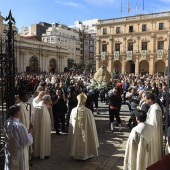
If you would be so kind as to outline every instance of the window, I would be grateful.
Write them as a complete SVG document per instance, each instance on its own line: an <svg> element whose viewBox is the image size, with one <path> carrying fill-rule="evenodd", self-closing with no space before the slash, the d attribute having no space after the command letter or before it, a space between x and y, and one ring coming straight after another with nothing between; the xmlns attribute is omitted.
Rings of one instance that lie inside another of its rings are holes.
<svg viewBox="0 0 170 170"><path fill-rule="evenodd" d="M163 23L159 23L159 30L163 30Z"/></svg>
<svg viewBox="0 0 170 170"><path fill-rule="evenodd" d="M147 42L142 42L142 50L147 50Z"/></svg>
<svg viewBox="0 0 170 170"><path fill-rule="evenodd" d="M142 27L142 31L146 31L146 27L147 28L145 23L144 25L143 23Z"/></svg>
<svg viewBox="0 0 170 170"><path fill-rule="evenodd" d="M158 50L163 50L164 48L164 41L158 41Z"/></svg>
<svg viewBox="0 0 170 170"><path fill-rule="evenodd" d="M106 35L107 33L107 28L103 28L103 35Z"/></svg>
<svg viewBox="0 0 170 170"><path fill-rule="evenodd" d="M89 35L86 35L86 38L89 38Z"/></svg>
<svg viewBox="0 0 170 170"><path fill-rule="evenodd" d="M115 44L115 51L120 51L120 44Z"/></svg>
<svg viewBox="0 0 170 170"><path fill-rule="evenodd" d="M129 32L133 32L133 26L129 26Z"/></svg>
<svg viewBox="0 0 170 170"><path fill-rule="evenodd" d="M93 51L95 49L92 47L90 47L90 51Z"/></svg>
<svg viewBox="0 0 170 170"><path fill-rule="evenodd" d="M90 41L90 45L93 45L94 44L93 41Z"/></svg>
<svg viewBox="0 0 170 170"><path fill-rule="evenodd" d="M133 43L128 43L128 51L133 51Z"/></svg>
<svg viewBox="0 0 170 170"><path fill-rule="evenodd" d="M50 37L48 37L47 40L47 42L50 42Z"/></svg>
<svg viewBox="0 0 170 170"><path fill-rule="evenodd" d="M120 27L116 27L116 33L120 33Z"/></svg>
<svg viewBox="0 0 170 170"><path fill-rule="evenodd" d="M102 44L102 52L107 52L107 44Z"/></svg>
<svg viewBox="0 0 170 170"><path fill-rule="evenodd" d="M51 42L54 42L55 38L53 37L51 37Z"/></svg>

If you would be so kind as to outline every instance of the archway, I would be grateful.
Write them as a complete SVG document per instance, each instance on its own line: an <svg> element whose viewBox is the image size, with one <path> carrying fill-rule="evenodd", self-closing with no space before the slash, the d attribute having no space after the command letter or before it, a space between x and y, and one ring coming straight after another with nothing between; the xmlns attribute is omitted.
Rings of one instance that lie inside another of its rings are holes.
<svg viewBox="0 0 170 170"><path fill-rule="evenodd" d="M158 73L156 72L160 73L164 75L166 67L165 69L165 62L163 60L159 60L155 62L155 73Z"/></svg>
<svg viewBox="0 0 170 170"><path fill-rule="evenodd" d="M34 57L33 55L30 59L29 65L30 67L30 71L33 72L38 72L38 57L34 55Z"/></svg>
<svg viewBox="0 0 170 170"><path fill-rule="evenodd" d="M126 70L125 68L126 73L135 73L135 65L134 61L130 60L126 62Z"/></svg>
<svg viewBox="0 0 170 170"><path fill-rule="evenodd" d="M56 72L56 68L57 64L55 59L51 59L49 62L49 70L51 73L55 73Z"/></svg>
<svg viewBox="0 0 170 170"><path fill-rule="evenodd" d="M147 73L149 73L149 65L148 61L144 60L142 60L139 65L139 72L142 76L143 75Z"/></svg>
<svg viewBox="0 0 170 170"><path fill-rule="evenodd" d="M114 67L113 68L117 71L121 73L122 71L122 65L120 61L119 60L115 60L117 61L114 61L113 65Z"/></svg>

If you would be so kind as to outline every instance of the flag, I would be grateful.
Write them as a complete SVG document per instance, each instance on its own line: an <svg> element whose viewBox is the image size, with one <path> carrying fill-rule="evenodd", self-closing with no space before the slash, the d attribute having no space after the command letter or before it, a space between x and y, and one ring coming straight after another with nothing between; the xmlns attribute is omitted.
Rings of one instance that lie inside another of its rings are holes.
<svg viewBox="0 0 170 170"><path fill-rule="evenodd" d="M143 1L143 12L144 10L144 0Z"/></svg>
<svg viewBox="0 0 170 170"><path fill-rule="evenodd" d="M130 11L130 4L128 0L128 14Z"/></svg>
<svg viewBox="0 0 170 170"><path fill-rule="evenodd" d="M138 5L136 0L136 13L138 10Z"/></svg>
<svg viewBox="0 0 170 170"><path fill-rule="evenodd" d="M121 2L121 15L122 13L122 0Z"/></svg>

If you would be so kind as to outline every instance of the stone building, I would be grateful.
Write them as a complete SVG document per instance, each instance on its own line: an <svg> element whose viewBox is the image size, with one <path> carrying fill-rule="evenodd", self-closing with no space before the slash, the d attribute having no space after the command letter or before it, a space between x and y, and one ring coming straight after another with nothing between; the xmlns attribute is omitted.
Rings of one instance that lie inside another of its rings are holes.
<svg viewBox="0 0 170 170"><path fill-rule="evenodd" d="M152 74L158 72L164 74L168 64L167 60L168 56L168 47L170 31L170 12L160 12L162 13L157 13L138 15L126 17L109 19L105 20L100 20L98 24L96 24L97 28L96 43L96 69L100 68L100 60L108 60L108 69L111 73L115 69L122 73L128 73L143 74L147 73Z"/></svg>
<svg viewBox="0 0 170 170"><path fill-rule="evenodd" d="M80 42L79 31L78 31L75 29L69 27L65 25L56 23L52 23L52 26L47 29L45 34L42 34L42 41L45 42L53 44L60 44L68 50L68 54L67 58L72 59L73 59L75 63L80 63L81 58L80 51Z"/></svg>
<svg viewBox="0 0 170 170"><path fill-rule="evenodd" d="M59 44L51 44L43 42L36 36L23 37L18 34L17 33L17 29L14 25L13 29L16 31L15 40L14 46L16 70L19 72L26 72L24 71L33 72L38 72L43 71L50 72L48 71L55 72L63 72L65 67L67 67L67 59L68 53L66 48ZM5 36L4 32L8 29L8 25L7 25L3 23L4 19L4 17L0 16L0 42L4 42ZM4 43L2 47L2 52L5 53Z"/></svg>

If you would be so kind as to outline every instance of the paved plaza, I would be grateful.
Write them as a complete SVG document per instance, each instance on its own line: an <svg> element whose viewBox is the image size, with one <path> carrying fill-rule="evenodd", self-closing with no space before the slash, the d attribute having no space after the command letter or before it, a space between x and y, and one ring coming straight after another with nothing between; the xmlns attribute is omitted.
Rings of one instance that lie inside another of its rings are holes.
<svg viewBox="0 0 170 170"><path fill-rule="evenodd" d="M80 161L74 160L69 156L67 146L67 134L57 135L54 133L52 133L52 153L50 158L46 160L35 159L32 161L33 165L30 169L31 170L114 170L123 169L123 163L125 148L128 136L129 136L129 129L127 129L127 120L128 122L130 112L129 111L127 105L122 105L121 111L120 116L121 114L122 124L123 127L121 132L118 131L118 127L115 128L115 132L113 134L110 130L109 118L108 111L108 105L99 102L99 106L100 106L99 110L101 114L99 115L95 115L95 118L98 135L100 145L99 152L99 157L95 158L85 161Z"/></svg>

